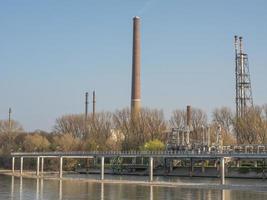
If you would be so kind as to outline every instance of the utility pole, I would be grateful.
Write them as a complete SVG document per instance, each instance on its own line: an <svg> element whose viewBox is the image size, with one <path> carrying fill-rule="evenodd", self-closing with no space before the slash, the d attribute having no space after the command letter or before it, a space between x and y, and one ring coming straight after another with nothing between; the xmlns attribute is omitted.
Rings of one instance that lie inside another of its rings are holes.
<svg viewBox="0 0 267 200"><path fill-rule="evenodd" d="M11 131L12 124L11 119L11 111L12 113L11 108L9 108L9 116L8 120L9 126L9 131Z"/></svg>
<svg viewBox="0 0 267 200"><path fill-rule="evenodd" d="M87 119L88 113L88 92L86 92L85 95L85 121Z"/></svg>
<svg viewBox="0 0 267 200"><path fill-rule="evenodd" d="M95 89L93 92L93 120L95 118L96 104L96 100Z"/></svg>

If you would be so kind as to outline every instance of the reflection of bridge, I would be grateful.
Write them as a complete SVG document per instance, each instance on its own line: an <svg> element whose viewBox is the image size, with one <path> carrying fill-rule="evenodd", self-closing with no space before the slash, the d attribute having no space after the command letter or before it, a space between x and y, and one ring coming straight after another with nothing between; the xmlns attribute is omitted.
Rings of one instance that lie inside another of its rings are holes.
<svg viewBox="0 0 267 200"><path fill-rule="evenodd" d="M68 181L60 179L57 181L46 180L46 182L44 178L38 178L30 180L24 179L21 175L20 177L10 176L11 180L10 199L37 199L35 200L52 199L50 198L61 200L65 199L66 194L74 196L78 199L87 195L88 199L95 198L102 200L106 199L107 196L112 199L121 199L125 198L124 193L126 191L128 196L131 197L137 193L138 187L133 187L131 191L119 189L117 191L115 186L114 190L110 190L109 181L86 181L81 184L88 184L88 183L96 185L97 184L100 188L95 192L97 187L81 187L80 179L70 179L73 181ZM202 184L194 183L192 184L184 183L182 187L191 188L198 188L198 192L194 195L194 191L192 195L192 190L186 190L187 194L198 200L203 199L212 200L213 194L212 196L214 185L208 184ZM133 183L137 185L141 185L145 188L143 192L147 191L146 199L153 200L157 199L158 195L157 184L141 181L136 181ZM229 189L227 185L218 185L214 188L221 190L216 199L225 200L230 199L231 195L230 194L231 190L225 190ZM162 187L169 187L176 192L171 195L179 194L180 190L174 187L180 187L181 185L176 182L173 186L170 182L166 182L165 181L166 185L159 183ZM236 186L231 185L230 188L233 189L239 189L246 188L255 189L255 186L240 185ZM115 180L115 183L126 185L130 182L123 180ZM73 187L76 183L74 180L78 181L80 187ZM265 187L264 186L260 189L264 191ZM168 193L170 192L169 188L166 192ZM117 187L117 188L121 188L121 185ZM205 192L201 191L205 189Z"/></svg>
<svg viewBox="0 0 267 200"><path fill-rule="evenodd" d="M156 158L181 159L189 158L190 159L208 160L213 159L220 160L221 178L221 183L224 184L225 178L225 158L244 159L252 160L267 159L267 154L264 147L264 150L255 151L251 151L247 150L245 152L235 151L235 147L231 150L222 150L222 152L218 152L206 151L203 152L199 151L130 151L120 152L116 151L100 152L95 151L87 152L31 152L33 153L20 152L12 153L12 168L13 174L15 171L15 158L20 158L20 173L23 174L23 158L34 158L37 160L36 165L36 175L39 176L40 174L40 158L41 160L41 172L43 175L44 167L44 158L59 158L59 177L62 178L63 159L74 158L101 158L101 180L104 180L104 172L105 158L123 157L124 158L135 158L139 157L144 158L149 158L149 180L153 182L153 159Z"/></svg>

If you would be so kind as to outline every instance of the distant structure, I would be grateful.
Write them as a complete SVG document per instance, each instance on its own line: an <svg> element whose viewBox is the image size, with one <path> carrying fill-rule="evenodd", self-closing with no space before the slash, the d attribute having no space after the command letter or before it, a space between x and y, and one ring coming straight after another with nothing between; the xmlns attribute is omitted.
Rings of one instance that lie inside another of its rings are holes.
<svg viewBox="0 0 267 200"><path fill-rule="evenodd" d="M95 89L93 92L93 119L95 117L96 105L96 100Z"/></svg>
<svg viewBox="0 0 267 200"><path fill-rule="evenodd" d="M249 71L248 56L243 50L243 44L242 37L234 36L235 42L234 41L235 48L235 62L236 68L235 66L236 84L236 116L237 118L241 118L245 115L247 108L251 107L253 106L253 102L251 84L250 75Z"/></svg>
<svg viewBox="0 0 267 200"><path fill-rule="evenodd" d="M172 128L171 132L169 132L167 145L167 149L170 150L186 150L191 149L192 145L194 145L194 141L190 141L190 133L192 133L192 113L191 106L189 105L187 105L186 110L186 119L184 122L184 123L183 127L179 128Z"/></svg>
<svg viewBox="0 0 267 200"><path fill-rule="evenodd" d="M191 118L192 114L191 107L190 105L187 105L186 110L186 144L189 145L190 143L190 132L192 129L192 116Z"/></svg>
<svg viewBox="0 0 267 200"><path fill-rule="evenodd" d="M9 109L9 114L8 121L9 125L9 129L10 131L12 127L11 116L12 111L10 107Z"/></svg>
<svg viewBox="0 0 267 200"><path fill-rule="evenodd" d="M141 48L140 41L141 43L140 24L140 17L136 16L133 19L133 43L132 62L132 79L131 98L131 111L132 115L136 115L140 110L141 106L141 83L140 79L141 63Z"/></svg>
<svg viewBox="0 0 267 200"><path fill-rule="evenodd" d="M192 116L191 118L192 114L191 107L190 105L187 105L186 110L187 115L186 113L187 117L186 118L186 123L189 129L191 129L192 123Z"/></svg>
<svg viewBox="0 0 267 200"><path fill-rule="evenodd" d="M85 119L87 119L88 113L88 92L86 92L85 95Z"/></svg>

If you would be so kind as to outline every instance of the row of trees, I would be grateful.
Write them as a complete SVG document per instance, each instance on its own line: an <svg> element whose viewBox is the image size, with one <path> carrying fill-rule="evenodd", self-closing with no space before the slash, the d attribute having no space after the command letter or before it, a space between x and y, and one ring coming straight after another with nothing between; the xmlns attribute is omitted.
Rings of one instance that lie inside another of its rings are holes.
<svg viewBox="0 0 267 200"><path fill-rule="evenodd" d="M183 128L186 122L186 110L175 110L168 121L164 118L163 110L143 108L139 116L132 119L130 110L126 108L113 113L107 112L96 113L94 116L90 115L86 118L82 115L69 115L63 116L57 119L53 130L50 134L42 131L36 131L32 133L25 133L18 122L12 121L12 125L11 130L6 121L0 121L0 154L8 154L12 151L59 151L82 150L96 150L100 151L111 150L137 150L143 148L146 142L157 140L166 145L168 138L168 132L172 127ZM233 112L230 109L225 107L214 110L211 122L208 124L208 118L206 113L202 110L194 108L192 110L192 132L191 136L194 141L201 140L203 128L209 126L211 131L211 142L215 142L215 136L216 128L219 124L222 129L223 141L224 145L237 143L248 144L266 144L267 140L267 105L262 106L257 106L247 112L246 116L241 119L235 119Z"/></svg>

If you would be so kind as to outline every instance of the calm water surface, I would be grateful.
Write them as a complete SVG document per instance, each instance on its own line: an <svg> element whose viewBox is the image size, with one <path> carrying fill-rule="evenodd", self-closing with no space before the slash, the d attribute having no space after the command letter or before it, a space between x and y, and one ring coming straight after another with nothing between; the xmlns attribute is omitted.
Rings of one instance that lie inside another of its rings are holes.
<svg viewBox="0 0 267 200"><path fill-rule="evenodd" d="M3 200L7 199L30 200L38 199L39 200L49 199L54 200L77 199L104 200L117 200L121 199L126 200L140 199L157 200L168 200L172 199L183 200L207 200L211 199L226 200L267 200L267 191L247 190L220 190L183 188L175 187L149 186L115 184L91 183L79 181L63 180L64 181L54 180L32 179L26 178L0 175L0 199ZM182 182L188 183L193 182L197 183L202 182L213 183L217 183L219 179L180 178L157 178L160 180ZM267 185L267 181L257 180L251 180L231 179L226 182L236 184L263 185ZM123 179L127 178L130 179L140 180L144 177L118 177L116 178Z"/></svg>

